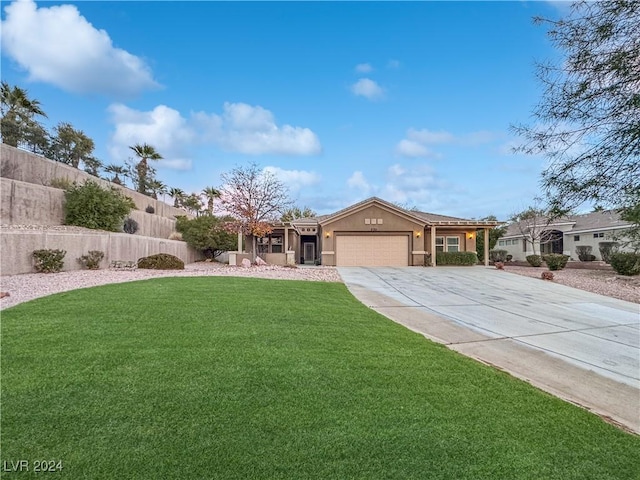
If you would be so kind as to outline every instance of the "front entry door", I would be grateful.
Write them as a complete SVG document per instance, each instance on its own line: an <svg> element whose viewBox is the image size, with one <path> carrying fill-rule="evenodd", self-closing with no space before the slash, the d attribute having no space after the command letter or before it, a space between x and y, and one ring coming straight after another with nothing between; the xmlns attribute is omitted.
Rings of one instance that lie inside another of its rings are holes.
<svg viewBox="0 0 640 480"><path fill-rule="evenodd" d="M304 263L307 264L311 264L315 263L315 244L311 242L306 242L303 244L304 254Z"/></svg>

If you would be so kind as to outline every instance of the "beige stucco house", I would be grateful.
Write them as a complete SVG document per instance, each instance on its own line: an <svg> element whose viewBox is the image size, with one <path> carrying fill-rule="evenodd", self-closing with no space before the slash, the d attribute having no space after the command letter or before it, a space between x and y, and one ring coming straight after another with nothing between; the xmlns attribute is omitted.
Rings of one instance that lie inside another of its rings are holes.
<svg viewBox="0 0 640 480"><path fill-rule="evenodd" d="M476 233L478 229L490 230L499 222L470 220L404 209L376 197L372 197L329 215L298 219L291 222L274 224L273 232L267 237L258 240L258 255L270 264L320 264L330 266L412 266L435 265L436 256L432 252L459 252L476 250ZM250 256L252 252L242 252L230 253L230 265L239 264L241 258ZM244 241L244 245L251 249L251 242ZM484 257L488 260L488 251Z"/></svg>

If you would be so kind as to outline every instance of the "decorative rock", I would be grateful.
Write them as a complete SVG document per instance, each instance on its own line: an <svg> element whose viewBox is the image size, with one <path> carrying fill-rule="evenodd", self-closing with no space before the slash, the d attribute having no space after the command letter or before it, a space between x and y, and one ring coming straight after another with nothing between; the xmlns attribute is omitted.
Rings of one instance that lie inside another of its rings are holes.
<svg viewBox="0 0 640 480"><path fill-rule="evenodd" d="M504 270L504 263L502 262L495 262L494 264L496 269L503 270Z"/></svg>
<svg viewBox="0 0 640 480"><path fill-rule="evenodd" d="M543 280L547 280L552 281L554 277L553 273L549 271L544 271L543 273L542 271L541 277Z"/></svg>
<svg viewBox="0 0 640 480"><path fill-rule="evenodd" d="M250 260L245 258L245 259L242 260L241 265L242 267L247 268L251 267L251 262Z"/></svg>
<svg viewBox="0 0 640 480"><path fill-rule="evenodd" d="M0 298L10 297L8 296L10 296L9 292L0 292Z"/></svg>
<svg viewBox="0 0 640 480"><path fill-rule="evenodd" d="M258 257L260 256L256 257L256 265L259 266L266 266L267 264L268 263L261 258L262 257Z"/></svg>

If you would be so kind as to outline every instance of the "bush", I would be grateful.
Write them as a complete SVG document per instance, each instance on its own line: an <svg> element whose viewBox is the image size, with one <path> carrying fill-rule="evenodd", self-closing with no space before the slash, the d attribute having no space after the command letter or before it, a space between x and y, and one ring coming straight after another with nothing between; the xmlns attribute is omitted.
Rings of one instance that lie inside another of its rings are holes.
<svg viewBox="0 0 640 480"><path fill-rule="evenodd" d="M148 205L145 209L145 212L150 214L154 214L155 213L155 209L152 205Z"/></svg>
<svg viewBox="0 0 640 480"><path fill-rule="evenodd" d="M494 250L490 250L489 253L489 260L493 262L504 262L509 251L500 249L496 249Z"/></svg>
<svg viewBox="0 0 640 480"><path fill-rule="evenodd" d="M561 254L548 254L541 257L547 265L550 271L555 271L564 269L569 259L569 256Z"/></svg>
<svg viewBox="0 0 640 480"><path fill-rule="evenodd" d="M583 262L592 261L596 258L591 254L592 250L592 246L587 246L581 245L583 246L576 246L576 253L578 257L579 260Z"/></svg>
<svg viewBox="0 0 640 480"><path fill-rule="evenodd" d="M131 218L127 218L124 222L123 227L123 231L126 233L131 234L135 234L137 231L139 227L137 221Z"/></svg>
<svg viewBox="0 0 640 480"><path fill-rule="evenodd" d="M616 250L619 244L615 242L601 242L597 245L599 245L599 249L602 259L605 263L610 264L610 260L611 256Z"/></svg>
<svg viewBox="0 0 640 480"><path fill-rule="evenodd" d="M539 255L530 255L526 257L526 260L531 266L536 267L540 267L542 264L542 257Z"/></svg>
<svg viewBox="0 0 640 480"><path fill-rule="evenodd" d="M168 239L171 240L176 240L181 241L183 240L183 236L182 233L178 232L173 232L169 235Z"/></svg>
<svg viewBox="0 0 640 480"><path fill-rule="evenodd" d="M634 276L640 274L640 253L624 252L616 252L611 254L610 259L610 263L613 268L618 274L626 276Z"/></svg>
<svg viewBox="0 0 640 480"><path fill-rule="evenodd" d="M94 181L88 180L82 185L74 184L65 191L65 224L110 231L120 231L123 219L135 206L132 200L114 188L104 188Z"/></svg>
<svg viewBox="0 0 640 480"><path fill-rule="evenodd" d="M184 262L179 258L169 254L162 253L140 258L137 263L137 267L140 269L175 270L180 270L184 269Z"/></svg>
<svg viewBox="0 0 640 480"><path fill-rule="evenodd" d="M513 255L509 254L507 255L506 256L506 260L507 262L511 262L513 258Z"/></svg>
<svg viewBox="0 0 640 480"><path fill-rule="evenodd" d="M197 250L201 251L206 257L211 259L226 251L234 251L237 247L237 235L230 233L224 229L225 223L231 219L207 215L193 219L189 219L184 216L176 216L176 230L182 234L182 238L189 245Z"/></svg>
<svg viewBox="0 0 640 480"><path fill-rule="evenodd" d="M66 251L57 249L41 249L33 251L32 255L34 258L34 267L37 272L42 273L56 273L62 270L64 263L63 259L66 255Z"/></svg>
<svg viewBox="0 0 640 480"><path fill-rule="evenodd" d="M84 255L77 259L78 261L84 268L92 270L96 270L100 268L100 263L104 257L104 252L95 250L93 250L88 252L88 255Z"/></svg>
<svg viewBox="0 0 640 480"><path fill-rule="evenodd" d="M436 265L475 265L478 261L476 252L436 252Z"/></svg>
<svg viewBox="0 0 640 480"><path fill-rule="evenodd" d="M55 177L50 180L49 185L50 187L59 189L66 190L72 187L73 183L66 177Z"/></svg>

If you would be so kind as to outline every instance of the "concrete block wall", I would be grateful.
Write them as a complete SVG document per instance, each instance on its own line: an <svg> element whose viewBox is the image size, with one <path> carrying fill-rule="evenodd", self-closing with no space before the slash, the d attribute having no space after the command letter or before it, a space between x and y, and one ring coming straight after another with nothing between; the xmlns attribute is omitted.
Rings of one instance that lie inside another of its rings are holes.
<svg viewBox="0 0 640 480"><path fill-rule="evenodd" d="M162 202L125 187L100 179L68 165L53 161L31 153L0 143L0 177L15 180L40 186L50 186L53 179L66 179L72 182L82 183L86 180L92 180L106 187L112 186L122 191L135 202L137 209L144 211L149 204L155 208L155 215L167 218L174 219L176 215L186 215L192 217L185 211Z"/></svg>
<svg viewBox="0 0 640 480"><path fill-rule="evenodd" d="M70 233L72 232L44 230L2 230L0 237L0 275L8 275L30 273L34 273L32 251L40 249L60 249L66 251L63 271L79 270L82 266L76 261L80 256L85 255L91 250L100 250L106 254L100 268L107 268L112 260L137 261L139 258L159 253L167 253L182 259L186 264L202 259L201 255L191 248L184 242L160 239L120 233L95 232Z"/></svg>

